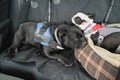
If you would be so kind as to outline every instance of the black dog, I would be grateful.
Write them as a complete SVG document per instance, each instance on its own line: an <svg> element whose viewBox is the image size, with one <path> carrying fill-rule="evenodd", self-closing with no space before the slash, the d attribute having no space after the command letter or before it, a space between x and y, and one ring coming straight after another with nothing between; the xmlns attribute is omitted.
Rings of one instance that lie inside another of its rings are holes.
<svg viewBox="0 0 120 80"><path fill-rule="evenodd" d="M50 34L52 37L52 39L48 40L44 39L45 36L41 36L38 32L37 37L35 33L36 33L37 23L33 22L27 22L22 24L21 24L19 28L16 32L14 36L13 43L9 50L11 54L12 53L14 52L12 51L18 52L21 46L23 46L22 44L29 46L30 45L34 46L41 50L42 49L44 53L47 57L52 59L56 59L61 62L66 66L70 66L72 64L69 60L69 59L66 58L59 54L60 52L72 50L74 51L76 49L84 47L87 43L87 42L86 38L85 38L83 33L80 28L79 28L75 26L70 26L63 24L58 26L56 25L51 26L50 23L46 23L42 26L46 26L44 28L48 27L49 25ZM42 47L39 41L37 43L36 38L36 37L40 39L41 39L42 43L44 40L49 42L48 43L48 44L43 46L42 44Z"/></svg>
<svg viewBox="0 0 120 80"><path fill-rule="evenodd" d="M92 39L94 44L101 47L106 49L110 51L111 52L120 54L120 32L115 32L108 35L103 38L98 36L100 36L100 34L101 33L97 32L96 33L91 35L91 39Z"/></svg>

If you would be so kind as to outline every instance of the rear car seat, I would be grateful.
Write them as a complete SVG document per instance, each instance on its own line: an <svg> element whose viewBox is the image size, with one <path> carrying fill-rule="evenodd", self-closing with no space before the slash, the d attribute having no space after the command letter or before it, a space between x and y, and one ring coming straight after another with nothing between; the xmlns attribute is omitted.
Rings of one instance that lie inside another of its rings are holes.
<svg viewBox="0 0 120 80"><path fill-rule="evenodd" d="M1 66L0 64L1 71L2 73L18 77L28 80L95 80L82 68L81 64L74 60L74 65L70 67L66 67L57 61L55 60L48 59L44 57L40 56L38 57L36 53L35 54L36 50L35 48L30 48L32 49L27 49L20 52L11 60L7 60L7 56L6 58L7 53L6 50L1 53L0 58ZM55 23L56 24L66 23L67 24L72 24L71 19L71 17L75 14L80 11L92 14L96 15L95 16L95 22L96 22L100 23L104 21L106 15L110 4L110 1L106 0L65 0L60 0L60 3L58 4L54 3L54 0L51 0L51 22ZM12 26L11 34L11 38L13 38L13 35L14 33L21 23L28 21L38 22L42 21L46 21L48 16L48 6L49 0L12 0L10 3L11 8L10 11L10 18ZM111 14L109 20L108 18L108 23L113 23L118 22L120 21L120 17L118 17L120 13L120 11L118 11L120 8L119 0L116 0L114 8ZM120 74L118 74L118 76L117 80L120 80ZM115 14L115 18L114 16Z"/></svg>

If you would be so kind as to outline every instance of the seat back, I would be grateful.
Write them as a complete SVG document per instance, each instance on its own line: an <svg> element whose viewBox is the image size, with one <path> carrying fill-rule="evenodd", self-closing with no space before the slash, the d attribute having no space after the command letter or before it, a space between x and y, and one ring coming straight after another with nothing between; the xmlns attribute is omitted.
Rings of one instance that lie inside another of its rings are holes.
<svg viewBox="0 0 120 80"><path fill-rule="evenodd" d="M81 0L60 0L60 3L56 4L54 1L56 0L51 0L51 18L52 22L57 23L65 23L63 22L71 23L71 17L75 14L80 11L91 14L95 15L95 22L103 22L108 11L108 9L110 6L112 0L111 1L107 0L83 0L85 1ZM26 21L34 21L38 22L40 21L47 20L48 12L48 6L49 0L12 0L11 3L11 19L14 25ZM119 11L120 5L119 0L116 0L114 5L113 8L113 9L110 16L108 20L109 23L118 22L120 21L120 17L118 17L119 15L117 14L120 14L120 9ZM26 7L25 4L28 3L28 4ZM29 8L27 8L28 6L29 4Z"/></svg>
<svg viewBox="0 0 120 80"><path fill-rule="evenodd" d="M12 0L11 3L10 18L11 18L12 26L11 28L14 30L12 32L14 33L21 23L29 21L32 21L37 22L42 21L47 19L47 14L48 4L48 0Z"/></svg>
<svg viewBox="0 0 120 80"><path fill-rule="evenodd" d="M98 23L100 23L104 22L104 20L108 12L109 6L110 8L111 2L112 0L111 1L109 0L77 0L50 0L51 2L51 22L58 24L67 23L67 24L71 24L71 17L75 14L80 11L83 12L91 14L95 15L94 16L94 21ZM15 32L19 25L20 24L27 21L31 21L35 22L46 21L48 20L48 12L49 0L12 0L11 3L11 9L10 16L13 28L12 30L14 30L11 32ZM107 23L113 23L120 22L120 16L119 18L120 10L120 0L115 0L115 4L113 6L113 10L112 10L108 19ZM55 1L58 1L58 3L55 3Z"/></svg>

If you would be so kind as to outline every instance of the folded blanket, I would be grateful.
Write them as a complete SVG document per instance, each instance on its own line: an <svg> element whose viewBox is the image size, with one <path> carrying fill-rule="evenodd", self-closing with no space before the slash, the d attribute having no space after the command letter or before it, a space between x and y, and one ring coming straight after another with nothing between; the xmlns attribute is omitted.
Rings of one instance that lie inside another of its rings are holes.
<svg viewBox="0 0 120 80"><path fill-rule="evenodd" d="M108 51L104 49L94 45L91 39L89 37L88 39L88 45L83 49L79 49L75 51L75 55L76 59L80 62L86 71L93 77L98 80L115 80L117 75L120 68L120 56L119 54L115 54Z"/></svg>

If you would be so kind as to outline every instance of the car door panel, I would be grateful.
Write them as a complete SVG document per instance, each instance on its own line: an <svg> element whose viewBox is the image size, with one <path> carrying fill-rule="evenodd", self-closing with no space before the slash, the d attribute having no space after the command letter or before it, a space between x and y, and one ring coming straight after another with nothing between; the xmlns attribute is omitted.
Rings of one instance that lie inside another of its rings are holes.
<svg viewBox="0 0 120 80"><path fill-rule="evenodd" d="M10 22L9 17L8 13L9 15L9 0L0 0L0 53L6 46L7 43L8 31L9 33L8 29L10 25L9 24Z"/></svg>

